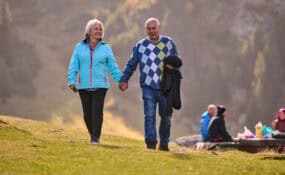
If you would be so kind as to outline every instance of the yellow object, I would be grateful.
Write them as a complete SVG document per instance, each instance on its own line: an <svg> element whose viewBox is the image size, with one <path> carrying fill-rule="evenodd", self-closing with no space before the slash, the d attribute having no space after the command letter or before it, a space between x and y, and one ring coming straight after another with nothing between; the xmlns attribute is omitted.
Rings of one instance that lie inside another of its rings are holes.
<svg viewBox="0 0 285 175"><path fill-rule="evenodd" d="M263 126L261 122L259 122L255 125L256 133L256 138L261 138L262 136L262 128Z"/></svg>

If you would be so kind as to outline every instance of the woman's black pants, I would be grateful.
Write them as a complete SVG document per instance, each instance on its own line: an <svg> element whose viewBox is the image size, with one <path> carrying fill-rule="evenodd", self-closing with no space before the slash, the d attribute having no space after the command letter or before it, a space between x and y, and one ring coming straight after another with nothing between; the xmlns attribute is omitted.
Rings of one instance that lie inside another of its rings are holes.
<svg viewBox="0 0 285 175"><path fill-rule="evenodd" d="M82 105L84 117L84 120L87 127L89 133L91 137L91 141L99 141L101 133L102 126L103 120L103 116L104 100L106 95L107 89L99 88L101 89L91 90L93 91L85 90L79 90L79 93Z"/></svg>

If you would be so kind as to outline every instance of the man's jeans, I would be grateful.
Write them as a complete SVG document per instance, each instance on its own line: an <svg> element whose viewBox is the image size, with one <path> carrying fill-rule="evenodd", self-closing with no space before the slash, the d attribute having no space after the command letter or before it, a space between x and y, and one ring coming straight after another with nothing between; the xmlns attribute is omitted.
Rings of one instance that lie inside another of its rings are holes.
<svg viewBox="0 0 285 175"><path fill-rule="evenodd" d="M163 96L160 90L153 89L148 87L143 87L142 89L142 93L144 105L145 125L144 124L145 130L145 143L148 144L157 144L156 123L156 108L158 103L159 110L159 114L161 118L160 122L159 131L160 141L160 145L167 146L169 141L170 133L171 119L171 115L169 116L161 116L166 107L166 100L165 96Z"/></svg>

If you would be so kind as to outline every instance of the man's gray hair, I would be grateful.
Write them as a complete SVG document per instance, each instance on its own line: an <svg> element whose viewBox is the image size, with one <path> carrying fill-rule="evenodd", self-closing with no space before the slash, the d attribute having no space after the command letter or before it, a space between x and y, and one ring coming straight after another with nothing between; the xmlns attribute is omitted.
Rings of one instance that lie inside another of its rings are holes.
<svg viewBox="0 0 285 175"><path fill-rule="evenodd" d="M95 26L95 25L100 24L102 28L102 39L104 36L104 28L103 23L99 20L95 18L90 20L89 20L86 25L85 29L85 33L84 34L86 37L89 36L90 32L91 29L96 27Z"/></svg>
<svg viewBox="0 0 285 175"><path fill-rule="evenodd" d="M159 27L160 25L160 23L158 19L156 18L150 17L152 18L148 18L145 22L145 28L149 22L154 22L152 21L156 22Z"/></svg>
<svg viewBox="0 0 285 175"><path fill-rule="evenodd" d="M218 107L214 104L210 104L209 106L208 104L208 110L212 108L216 108Z"/></svg>

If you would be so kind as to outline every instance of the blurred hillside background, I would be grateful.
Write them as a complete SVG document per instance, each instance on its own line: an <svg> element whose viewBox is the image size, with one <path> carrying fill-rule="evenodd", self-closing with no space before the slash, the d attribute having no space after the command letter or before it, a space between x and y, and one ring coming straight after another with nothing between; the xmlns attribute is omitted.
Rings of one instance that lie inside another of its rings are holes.
<svg viewBox="0 0 285 175"><path fill-rule="evenodd" d="M285 0L181 0L177 1L167 0L95 0L0 0L0 107L0 114L20 116L26 118L49 121L57 119L64 123L72 120L76 116L82 115L79 97L70 91L67 85L67 70L73 48L82 38L85 26L88 20L95 17L103 21L105 28L105 38L112 46L120 68L123 69L130 55L132 48L137 41L145 36L143 25L145 20L149 17L158 17L161 21L162 34L170 35L175 41L184 64L182 70L183 75L182 88L183 109L179 111L175 111L173 117L172 137L187 135L198 132L200 116L206 109L207 105L211 103L227 105L228 111L227 125L234 137L245 125L252 129L254 124L261 120L264 124L270 124L276 112L280 107L284 107L285 91L285 42L284 38L285 24ZM143 133L143 112L137 71L131 79L129 88L124 94L118 90L117 86L113 81L106 100L106 111L110 112L115 116L121 116L127 126Z"/></svg>

